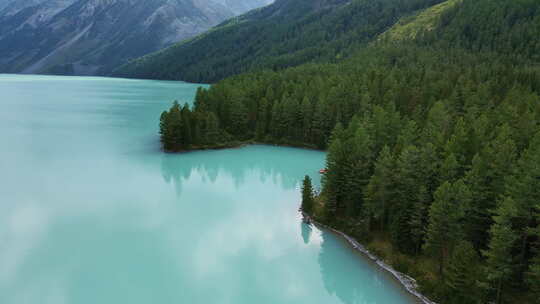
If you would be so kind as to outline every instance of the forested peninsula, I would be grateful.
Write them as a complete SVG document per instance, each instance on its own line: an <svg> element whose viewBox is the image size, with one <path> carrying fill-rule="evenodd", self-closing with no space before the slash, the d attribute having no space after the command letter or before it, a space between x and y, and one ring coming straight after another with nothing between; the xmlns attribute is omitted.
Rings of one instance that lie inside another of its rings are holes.
<svg viewBox="0 0 540 304"><path fill-rule="evenodd" d="M176 103L161 116L160 131L164 150L173 151L230 146L249 141L324 149L328 151L322 189L313 189L309 177L304 181L302 209L318 221L344 232L367 244L370 249L398 270L416 278L423 293L441 303L536 303L540 296L540 109L540 2L533 0L453 0L450 7L437 6L401 20L369 44L356 50L349 58L336 62L310 63L286 69L256 71L227 78L206 89L199 89L193 107Z"/></svg>

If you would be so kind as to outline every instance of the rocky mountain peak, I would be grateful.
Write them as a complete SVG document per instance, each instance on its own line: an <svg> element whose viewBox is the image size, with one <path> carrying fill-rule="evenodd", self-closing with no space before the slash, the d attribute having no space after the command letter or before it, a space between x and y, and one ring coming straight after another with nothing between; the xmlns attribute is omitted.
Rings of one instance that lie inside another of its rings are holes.
<svg viewBox="0 0 540 304"><path fill-rule="evenodd" d="M0 4L4 6L0 13L0 72L83 74L102 74L131 59L160 49L203 32L225 20L252 9L269 4L274 0L0 0Z"/></svg>

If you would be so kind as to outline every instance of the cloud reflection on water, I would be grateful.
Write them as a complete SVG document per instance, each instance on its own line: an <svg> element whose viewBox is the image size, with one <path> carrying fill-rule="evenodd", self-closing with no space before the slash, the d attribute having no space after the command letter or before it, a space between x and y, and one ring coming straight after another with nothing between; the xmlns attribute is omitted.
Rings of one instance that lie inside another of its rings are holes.
<svg viewBox="0 0 540 304"><path fill-rule="evenodd" d="M299 182L307 172L316 180L325 160L322 152L264 146L252 146L238 149L180 154L160 153L157 139L156 120L172 99L191 100L196 86L179 83L106 79L0 75L0 102L6 111L0 112L0 134L5 148L0 150L0 298L1 304L70 303L76 304L115 303L295 303L397 303L405 301L381 274L360 260L333 236L302 224L297 211L300 198Z"/></svg>

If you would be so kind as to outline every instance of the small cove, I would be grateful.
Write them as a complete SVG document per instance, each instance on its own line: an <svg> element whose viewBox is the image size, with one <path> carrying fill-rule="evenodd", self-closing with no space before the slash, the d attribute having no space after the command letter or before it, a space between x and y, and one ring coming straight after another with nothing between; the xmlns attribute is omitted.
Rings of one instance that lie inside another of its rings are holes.
<svg viewBox="0 0 540 304"><path fill-rule="evenodd" d="M172 154L161 152L157 132L159 115L175 100L190 102L198 85L175 82L79 77L0 75L0 136L3 142L0 152L0 202L0 303L172 303L416 303L413 299L389 274L353 250L338 236L303 223L298 212L300 197L299 182L306 173L319 182L318 170L324 166L324 152L291 148L255 145L235 149Z"/></svg>

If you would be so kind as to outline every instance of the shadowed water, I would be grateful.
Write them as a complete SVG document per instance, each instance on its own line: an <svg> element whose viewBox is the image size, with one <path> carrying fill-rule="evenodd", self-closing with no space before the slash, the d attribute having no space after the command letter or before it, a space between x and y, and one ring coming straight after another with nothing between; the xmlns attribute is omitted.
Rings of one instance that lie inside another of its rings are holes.
<svg viewBox="0 0 540 304"><path fill-rule="evenodd" d="M265 146L251 146L238 149L172 154L161 153L156 126L161 111L169 107L172 100L192 101L197 86L183 83L100 78L0 75L0 304L133 303L322 303L414 303L410 296L384 272L351 250L341 238L302 223L297 210L300 201L299 182L305 174L310 174L318 184L318 170L324 166L324 152Z"/></svg>

